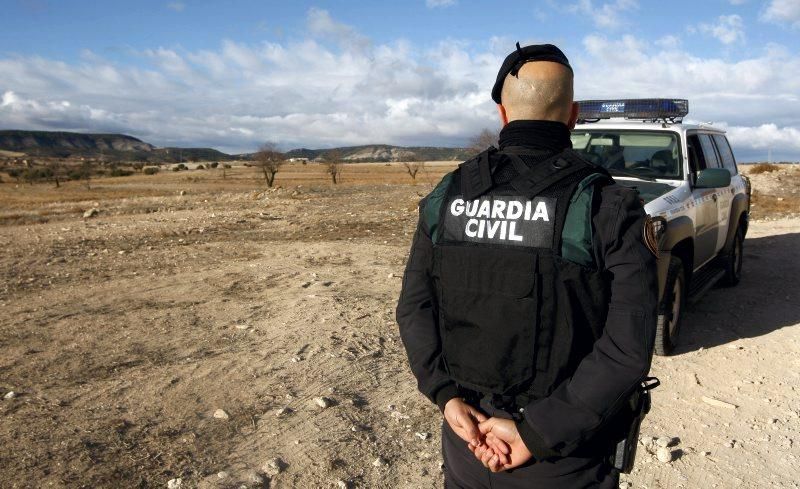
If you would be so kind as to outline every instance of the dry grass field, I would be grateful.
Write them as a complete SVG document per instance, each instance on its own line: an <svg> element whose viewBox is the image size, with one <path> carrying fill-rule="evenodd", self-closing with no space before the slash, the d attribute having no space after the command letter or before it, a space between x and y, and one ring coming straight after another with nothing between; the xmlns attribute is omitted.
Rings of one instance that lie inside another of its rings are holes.
<svg viewBox="0 0 800 489"><path fill-rule="evenodd" d="M11 178L0 173L0 177L5 184L0 184L0 224L20 224L28 222L43 222L80 212L101 201L120 204L119 212L139 213L147 211L138 207L128 207L136 199L144 197L175 197L182 190L197 195L236 194L268 190L258 168L235 164L227 170L222 168L173 172L166 166L156 175L137 174L125 177L92 178L87 184L83 181L62 182L60 189L49 183L26 184L14 182ZM426 162L413 181L402 164L374 163L344 164L342 171L341 187L371 185L408 184L416 182L421 187L433 185L456 164L449 162ZM274 187L287 188L318 186L327 188L331 180L323 164L285 164L278 174ZM190 168L198 166L189 164Z"/></svg>
<svg viewBox="0 0 800 489"><path fill-rule="evenodd" d="M169 487L232 487L295 487L442 488L439 448L440 413L416 391L394 320L394 308L416 217L416 204L453 164L429 162L414 183L400 164L354 164L343 167L342 183L333 186L322 165L287 165L278 174L275 189L266 189L255 168L198 170L98 179L61 185L2 183L0 189L0 440L3 487ZM800 359L800 266L794 256L800 247L797 167L752 175L755 192L754 222L745 245L745 277L738 288L713 290L689 312L684 323L684 343L676 357L654 359L653 372L664 384L654 392L654 409L645 421L637 468L626 480L634 487L660 488L795 487L800 479ZM663 463L650 454L649 437L672 437L673 462ZM737 405L730 410L702 402L703 395Z"/></svg>

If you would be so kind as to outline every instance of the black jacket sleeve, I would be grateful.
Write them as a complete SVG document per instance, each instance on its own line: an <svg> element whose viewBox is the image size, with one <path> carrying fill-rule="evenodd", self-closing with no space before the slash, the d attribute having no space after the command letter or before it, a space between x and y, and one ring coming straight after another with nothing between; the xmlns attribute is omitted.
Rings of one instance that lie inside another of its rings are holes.
<svg viewBox="0 0 800 489"><path fill-rule="evenodd" d="M458 395L458 391L455 383L445 371L441 354L442 350L438 326L436 299L431 278L431 270L433 258L433 244L421 216L420 217L404 275L401 293L396 310L396 316L402 341L406 350L412 372L417 379L419 390L443 411L445 403ZM424 205L424 201L420 205L421 211Z"/></svg>
<svg viewBox="0 0 800 489"><path fill-rule="evenodd" d="M592 352L581 361L573 376L557 387L548 397L533 401L525 407L524 418L517 424L521 437L536 459L567 455L595 433L607 422L648 373L650 367L655 336L658 294L655 257L642 241L646 215L636 191L616 185L605 186L600 193L599 205L593 216L595 255L601 267L611 278L611 300L603 334L595 343Z"/></svg>

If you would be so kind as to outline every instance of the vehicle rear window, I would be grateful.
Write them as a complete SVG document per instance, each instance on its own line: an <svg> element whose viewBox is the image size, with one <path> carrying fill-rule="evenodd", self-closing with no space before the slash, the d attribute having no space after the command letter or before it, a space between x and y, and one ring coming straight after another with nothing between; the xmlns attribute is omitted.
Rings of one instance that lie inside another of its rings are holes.
<svg viewBox="0 0 800 489"><path fill-rule="evenodd" d="M606 168L613 174L615 170L630 176L670 179L682 179L682 160L677 135L667 131L590 130L574 130L571 136L573 148L593 163Z"/></svg>
<svg viewBox="0 0 800 489"><path fill-rule="evenodd" d="M732 175L738 174L734 156L726 137L720 134L713 135L713 138L722 161L722 166L730 171Z"/></svg>

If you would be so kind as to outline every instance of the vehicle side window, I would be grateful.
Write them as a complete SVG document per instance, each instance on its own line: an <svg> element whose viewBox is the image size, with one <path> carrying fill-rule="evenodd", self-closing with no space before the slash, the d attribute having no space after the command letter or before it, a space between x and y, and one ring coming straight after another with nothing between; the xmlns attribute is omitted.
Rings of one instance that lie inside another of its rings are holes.
<svg viewBox="0 0 800 489"><path fill-rule="evenodd" d="M720 168L721 166L719 163L714 145L710 135L706 134L700 134L699 137L703 155L706 164L704 168Z"/></svg>
<svg viewBox="0 0 800 489"><path fill-rule="evenodd" d="M694 173L706 168L706 164L700 147L699 139L697 135L690 135L687 140L687 146L690 170Z"/></svg>
<svg viewBox="0 0 800 489"><path fill-rule="evenodd" d="M737 169L733 153L725 136L716 133L713 138L720 156L723 167L729 170L732 175L737 175Z"/></svg>

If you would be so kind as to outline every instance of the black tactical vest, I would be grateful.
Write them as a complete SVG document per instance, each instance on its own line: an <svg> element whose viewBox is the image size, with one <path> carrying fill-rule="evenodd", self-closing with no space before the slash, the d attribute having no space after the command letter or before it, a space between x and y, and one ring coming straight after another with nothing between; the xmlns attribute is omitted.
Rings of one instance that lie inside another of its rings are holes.
<svg viewBox="0 0 800 489"><path fill-rule="evenodd" d="M445 363L450 376L461 386L481 393L520 397L526 402L549 395L558 384L572 375L580 360L589 353L604 327L610 293L608 284L598 269L569 261L561 256L561 237L571 197L581 181L593 174L607 174L569 149L529 169L519 157L523 148L507 148L500 152L492 148L461 165L438 191L438 214L433 231L434 253L433 276L438 302L439 325ZM491 174L499 164L513 164L519 175L507 184L492 184Z"/></svg>

